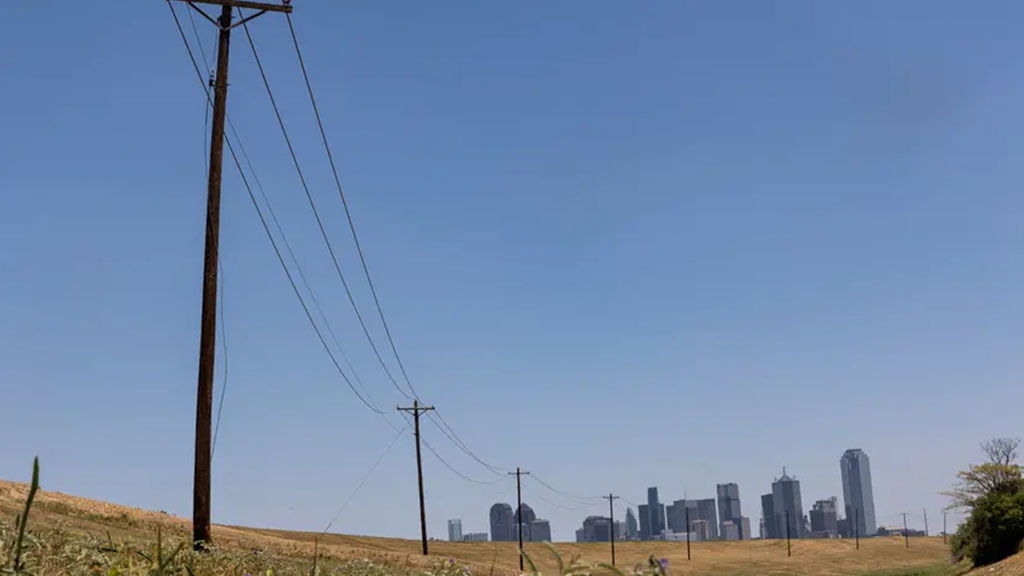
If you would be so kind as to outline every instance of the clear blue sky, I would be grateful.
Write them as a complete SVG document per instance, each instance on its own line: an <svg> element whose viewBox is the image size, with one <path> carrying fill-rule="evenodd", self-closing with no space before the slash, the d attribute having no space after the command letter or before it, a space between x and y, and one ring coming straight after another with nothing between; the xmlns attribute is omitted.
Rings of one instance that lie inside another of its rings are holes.
<svg viewBox="0 0 1024 576"><path fill-rule="evenodd" d="M956 470L977 459L980 440L1020 433L1024 364L1024 249L1022 7L1014 3L626 2L400 3L296 1L296 22L380 293L413 380L481 456L501 467L520 466L575 494L619 493L636 503L655 484L666 499L712 496L716 482L738 481L744 510L757 523L760 496L784 465L803 481L804 503L841 493L838 459L845 448L861 447L871 455L879 523L894 524L900 512L930 509L933 530ZM3 397L0 478L23 479L39 453L45 488L189 515L204 212L203 100L164 1L69 2L13 2L0 22L0 115L0 393ZM321 529L394 435L341 384L296 304L234 171L226 171L222 242L230 381L214 472L215 522ZM318 238L241 33L235 35L230 99L234 118L321 299L376 401L387 408L399 402L359 335ZM268 14L252 26L317 198L354 282L358 272L282 19ZM412 443L405 438L389 455L336 525L339 531L412 537L417 534ZM508 480L486 488L468 485L427 456L430 532L444 538L445 519L461 517L465 531L485 530L488 505L516 497ZM530 495L528 501L567 539L589 510L560 511ZM480 479L494 478L427 427L428 439L460 469ZM357 295L371 318L368 292L358 281Z"/></svg>

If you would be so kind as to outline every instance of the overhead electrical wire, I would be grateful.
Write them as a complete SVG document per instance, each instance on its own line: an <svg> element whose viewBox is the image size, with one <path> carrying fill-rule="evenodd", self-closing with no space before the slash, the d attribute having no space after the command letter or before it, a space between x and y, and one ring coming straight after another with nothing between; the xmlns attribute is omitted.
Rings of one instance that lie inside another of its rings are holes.
<svg viewBox="0 0 1024 576"><path fill-rule="evenodd" d="M349 495L322 531L321 536L327 533L351 502L379 466L389 452L399 439L405 432L407 428L401 428L386 447L355 488Z"/></svg>
<svg viewBox="0 0 1024 576"><path fill-rule="evenodd" d="M417 400L421 399L409 376L398 350L372 277L343 186L341 182L339 172L330 143L304 58L290 14L285 14L294 48L326 155L331 168L333 179L347 219L353 243L356 249L366 281L372 295L377 312L392 352L408 389ZM502 474L508 470L491 465L476 455L454 430L441 413L436 411L427 415L457 447L494 474ZM384 367L393 384L397 386L390 372ZM370 339L364 324L364 331ZM378 359L384 365L378 353Z"/></svg>
<svg viewBox="0 0 1024 576"><path fill-rule="evenodd" d="M402 389L392 374L372 337L356 302L348 282L342 270L336 253L313 197L285 124L269 81L264 67L247 22L243 19L242 26L279 126L309 205L336 272L343 287L349 302L366 338L386 375L396 389L405 397L413 399L412 395Z"/></svg>
<svg viewBox="0 0 1024 576"><path fill-rule="evenodd" d="M530 487L529 483L523 483L522 486L525 490L547 504L556 508L566 511L575 511L579 510L579 506L571 507L559 504L547 498L537 491ZM525 477L529 479L529 476Z"/></svg>
<svg viewBox="0 0 1024 576"><path fill-rule="evenodd" d="M286 13L286 19L307 90L334 179L346 216L354 243L381 322L391 349L407 386L414 396L419 400L419 396L409 377L398 351L388 323L384 314L378 294L370 273L365 255L355 227L354 222L329 142L305 63L290 14Z"/></svg>
<svg viewBox="0 0 1024 576"><path fill-rule="evenodd" d="M248 26L243 23L244 30L272 106L308 201L351 306L378 361L394 387L406 398L419 399L399 354L385 316L359 240L333 157L294 29L289 18L289 27L318 124L362 267L390 346L411 395L400 387L380 353L358 308L310 191L282 117ZM352 379L343 370L303 297L254 193L230 138L224 139L248 194L280 264L309 322L336 369L351 390L365 406L383 417L386 423L394 429L398 430L371 398L339 341L299 263L231 120L227 118L228 125L265 205L267 212L296 271L330 337L352 374ZM430 414L431 421L455 446L493 473L502 476L492 481L478 480L459 471L425 440L420 439L434 457L452 472L468 482L478 485L492 485L504 478L501 469L488 463L476 455L454 430L440 413L436 419ZM207 107L211 101L211 95L176 12L168 0L168 4L179 32L207 98ZM193 23L193 30L196 34L201 50L205 54Z"/></svg>
<svg viewBox="0 0 1024 576"><path fill-rule="evenodd" d="M326 340L320 328L315 321L288 267L276 240L273 235L243 169L230 138L225 137L225 143L242 180L243 184L260 220L262 226L269 240L277 258L300 305L324 349L328 354L335 368L350 389L365 406L374 412L383 415L383 411L372 404L362 395L342 368ZM170 1L166 1L172 14L176 27L188 53L191 62L208 101L212 100L209 89L203 79L199 66L176 11Z"/></svg>
<svg viewBox="0 0 1024 576"><path fill-rule="evenodd" d="M578 504L588 506L594 504L594 501L602 499L602 496L579 496L558 489L531 472L531 478L552 492L559 495L568 500Z"/></svg>

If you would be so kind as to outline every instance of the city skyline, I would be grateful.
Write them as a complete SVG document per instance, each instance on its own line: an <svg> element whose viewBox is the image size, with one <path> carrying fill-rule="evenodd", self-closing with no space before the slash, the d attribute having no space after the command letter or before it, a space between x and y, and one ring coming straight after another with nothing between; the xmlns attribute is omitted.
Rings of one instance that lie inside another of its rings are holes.
<svg viewBox="0 0 1024 576"><path fill-rule="evenodd" d="M736 482L716 483L714 498L686 498L673 500L671 504L662 503L660 486L649 486L646 490L647 503L635 505L629 498L624 498L623 512L612 525L604 514L587 515L581 528L574 529L576 542L605 538L611 529L618 539L654 540L659 539L685 539L687 533L695 540L736 540L756 538L787 538L803 538L868 537L873 534L862 527L858 533L852 527L853 516L847 517L841 514L837 495L817 496L806 509L800 479L783 467L781 475L771 479L769 492L759 497L760 515L752 519L742 513L741 487ZM847 449L839 459L838 475L845 490L843 498L858 503L853 507L862 506L870 512L861 521L862 526L873 521L873 485L866 451L859 449ZM524 501L520 509L524 517L524 541L552 539L551 524L546 520L538 520L534 509ZM510 518L512 540L517 534L518 512L513 513L510 504L494 503L488 513L494 529L505 535L503 524L494 525L494 518ZM544 537L539 538L531 533L536 522L541 522Z"/></svg>

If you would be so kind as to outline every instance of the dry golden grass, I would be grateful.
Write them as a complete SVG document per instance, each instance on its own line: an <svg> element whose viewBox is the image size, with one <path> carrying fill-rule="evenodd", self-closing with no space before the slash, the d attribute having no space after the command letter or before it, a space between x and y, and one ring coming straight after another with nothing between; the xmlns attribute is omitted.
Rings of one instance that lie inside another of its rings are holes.
<svg viewBox="0 0 1024 576"><path fill-rule="evenodd" d="M855 550L852 540L793 540L793 557L786 557L786 541L709 542L692 544L692 560L686 560L686 543L658 542L630 542L616 544L618 565L627 568L646 561L650 555L669 559L669 574L760 576L840 576L876 573L897 574L936 568L948 560L948 549L939 538L913 538L909 550L899 537L861 540L861 550ZM67 530L107 537L152 541L158 525L169 540L189 538L188 520L158 513L40 490L29 525L43 528L61 525ZM320 554L335 560L362 558L409 567L427 567L441 558L452 558L470 567L474 574L513 574L519 572L515 543L453 543L437 541L431 543L432 560L420 558L418 541L328 534L319 541ZM313 556L313 542L320 534L239 527L217 526L213 531L218 548L243 551L260 550L269 556L304 563ZM557 543L556 547L566 559L576 554L592 564L610 561L608 544ZM23 504L27 488L24 484L0 482L0 517L12 517ZM527 543L527 551L544 574L557 574L554 560L545 545ZM995 571L994 576L1024 574L1023 560Z"/></svg>

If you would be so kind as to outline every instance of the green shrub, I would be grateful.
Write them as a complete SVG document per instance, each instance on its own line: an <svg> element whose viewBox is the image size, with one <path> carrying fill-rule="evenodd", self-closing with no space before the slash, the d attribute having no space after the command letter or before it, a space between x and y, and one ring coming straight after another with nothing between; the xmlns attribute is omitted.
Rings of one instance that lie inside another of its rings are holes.
<svg viewBox="0 0 1024 576"><path fill-rule="evenodd" d="M1017 481L979 497L974 501L971 514L960 527L952 540L952 551L956 556L969 558L977 567L997 562L1018 552L1024 539L1024 481Z"/></svg>

